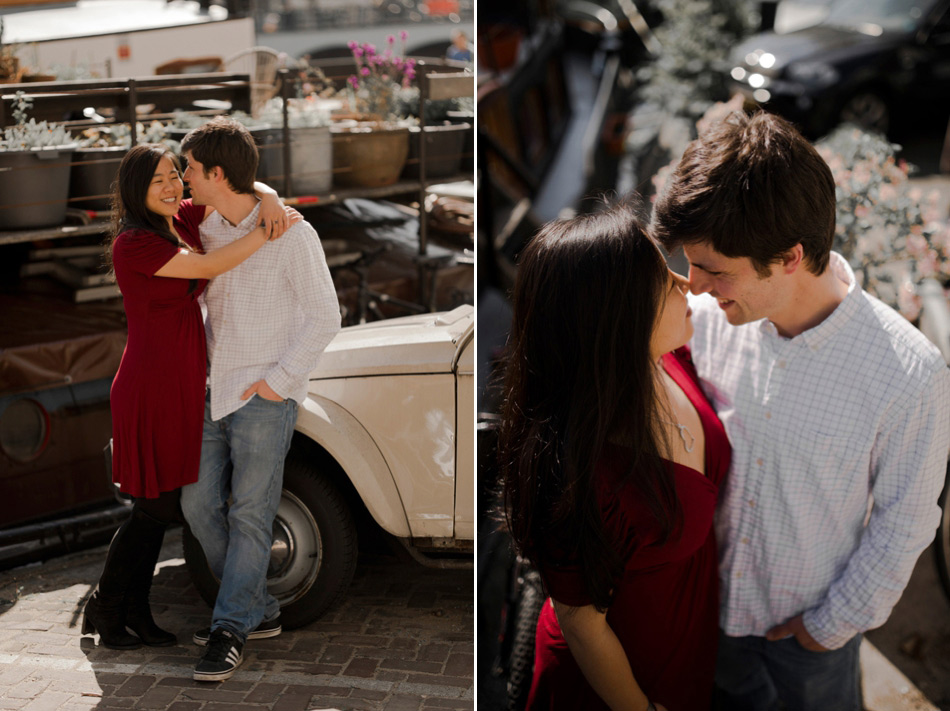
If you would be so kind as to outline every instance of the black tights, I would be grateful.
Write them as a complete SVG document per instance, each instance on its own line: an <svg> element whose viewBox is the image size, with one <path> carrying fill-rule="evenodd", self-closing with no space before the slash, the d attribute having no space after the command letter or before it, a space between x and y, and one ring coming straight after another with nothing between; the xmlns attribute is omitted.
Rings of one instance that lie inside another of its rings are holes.
<svg viewBox="0 0 950 711"><path fill-rule="evenodd" d="M156 498L133 498L133 511L138 511L147 515L154 520L168 525L182 522L182 518L180 506L180 487L171 491L163 492Z"/></svg>
<svg viewBox="0 0 950 711"><path fill-rule="evenodd" d="M161 493L157 498L134 498L131 515L118 529L112 541L99 583L100 594L114 599L124 596L129 590L147 598L153 571L159 555L166 527L171 523L181 521L180 506L180 489Z"/></svg>

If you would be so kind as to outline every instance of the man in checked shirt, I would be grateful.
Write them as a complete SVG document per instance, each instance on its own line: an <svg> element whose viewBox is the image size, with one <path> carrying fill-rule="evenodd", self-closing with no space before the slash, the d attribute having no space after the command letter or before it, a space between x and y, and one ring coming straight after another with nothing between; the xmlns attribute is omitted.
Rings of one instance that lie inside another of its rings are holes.
<svg viewBox="0 0 950 711"><path fill-rule="evenodd" d="M772 710L780 699L788 711L861 711L859 648L862 632L883 625L906 585L920 552L933 540L950 443L950 374L937 349L900 315L861 289L845 259L831 250L835 229L835 188L830 169L807 141L783 119L761 112L751 117L734 113L690 144L656 205L651 229L669 250L683 245L688 262L695 334L690 345L703 386L723 423L733 446L732 467L720 494L716 525L720 554L720 638L716 681L721 709Z"/></svg>
<svg viewBox="0 0 950 711"><path fill-rule="evenodd" d="M305 396L309 376L327 345L340 329L340 309L318 235L307 222L299 222L239 266L211 282L204 293L209 374L199 481L182 489L182 511L202 546L212 571L221 581L210 627L195 632L194 643L207 647L193 674L196 680L215 681L230 678L242 660L245 640L280 635L279 604L265 589L273 523L281 496L284 460L290 446L299 403ZM199 227L204 249L211 251L247 233L259 220L259 199L239 186L250 186L257 169L258 151L247 129L232 120L217 119L189 133L181 144L189 165L184 174L195 202L215 208Z"/></svg>

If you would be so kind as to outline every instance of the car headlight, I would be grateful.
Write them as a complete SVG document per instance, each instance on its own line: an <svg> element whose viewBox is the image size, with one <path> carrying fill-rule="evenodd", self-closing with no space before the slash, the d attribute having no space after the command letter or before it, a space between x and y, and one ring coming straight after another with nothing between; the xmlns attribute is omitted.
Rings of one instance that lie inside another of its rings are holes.
<svg viewBox="0 0 950 711"><path fill-rule="evenodd" d="M839 77L838 71L832 66L826 63L820 62L802 62L790 64L786 70L787 77L792 80L811 86L822 87L830 86L838 81Z"/></svg>

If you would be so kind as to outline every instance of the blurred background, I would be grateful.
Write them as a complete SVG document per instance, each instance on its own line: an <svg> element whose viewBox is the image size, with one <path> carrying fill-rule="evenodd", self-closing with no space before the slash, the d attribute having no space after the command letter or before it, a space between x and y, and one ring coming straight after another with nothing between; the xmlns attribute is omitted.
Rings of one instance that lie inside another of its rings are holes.
<svg viewBox="0 0 950 711"><path fill-rule="evenodd" d="M530 680L535 616L543 597L536 575L516 558L498 524L493 449L498 407L497 379L502 370L510 311L508 299L520 249L541 224L558 217L595 210L606 200L635 191L643 196L644 217L669 171L701 127L733 110L767 109L790 119L817 146L834 173L838 194L836 249L847 257L864 287L898 310L950 356L947 286L950 281L950 136L950 1L936 0L479 0L477 33L478 187L478 243L479 569L479 708L520 708ZM913 708L950 708L949 520L945 492L940 501L945 515L934 546L921 557L910 586L889 622L868 639L929 698ZM911 708L908 701L874 699L866 698L867 708ZM682 254L673 254L671 266L686 273Z"/></svg>

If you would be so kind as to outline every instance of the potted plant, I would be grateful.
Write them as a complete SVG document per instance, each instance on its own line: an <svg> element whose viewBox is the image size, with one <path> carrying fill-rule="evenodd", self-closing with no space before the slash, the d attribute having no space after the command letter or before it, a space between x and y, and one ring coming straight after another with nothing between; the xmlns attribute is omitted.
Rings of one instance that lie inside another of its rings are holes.
<svg viewBox="0 0 950 711"><path fill-rule="evenodd" d="M68 131L61 126L26 119L33 102L22 92L17 92L13 109L14 126L5 128L0 143L0 229L8 230L37 228L58 225L64 222L69 187L70 165L76 143Z"/></svg>
<svg viewBox="0 0 950 711"><path fill-rule="evenodd" d="M282 132L281 128L240 111L230 114L231 118L241 123L249 130L259 149L260 159L256 179L269 183L283 177L283 158L280 146ZM175 111L171 122L164 127L165 132L178 143L177 154L180 150L180 142L188 132L202 125L213 117L210 116L180 111Z"/></svg>
<svg viewBox="0 0 950 711"><path fill-rule="evenodd" d="M409 152L409 126L413 122L400 113L400 93L408 89L415 76L415 60L398 55L394 52L395 36L389 35L387 49L380 54L372 44L349 42L356 66L356 73L347 79L347 95L349 106L356 116L356 123L339 123L331 127L333 138L334 181L341 186L375 187L395 183L399 178ZM402 31L401 38L404 45L408 33Z"/></svg>
<svg viewBox="0 0 950 711"><path fill-rule="evenodd" d="M462 164L463 154L468 156L467 166L472 166L471 156L474 151L474 135L472 127L474 120L474 97L456 97L451 99L429 100L424 107L426 151L426 178L440 178L457 175L463 170ZM403 176L412 179L418 179L420 175L420 137L423 132L419 126L411 126L409 150ZM411 88L402 93L400 99L404 115L419 116L419 89ZM469 120L457 118L471 116Z"/></svg>
<svg viewBox="0 0 950 711"><path fill-rule="evenodd" d="M315 195L328 192L332 188L333 172L333 143L330 130L332 108L339 105L340 101L326 100L312 94L305 98L289 99L287 105L288 123L290 130L291 177L293 192L297 195ZM268 157L274 164L267 166L268 184L283 193L286 189L283 179L283 98L273 98L261 109L260 118L272 127L280 127L280 133L276 148Z"/></svg>
<svg viewBox="0 0 950 711"><path fill-rule="evenodd" d="M70 202L77 207L92 210L107 210L111 208L111 195L119 164L131 145L131 131L128 124L94 126L85 130L80 135L70 178ZM181 144L166 136L164 126L158 121L152 121L147 128L141 123L136 124L138 143L164 143L177 153Z"/></svg>

